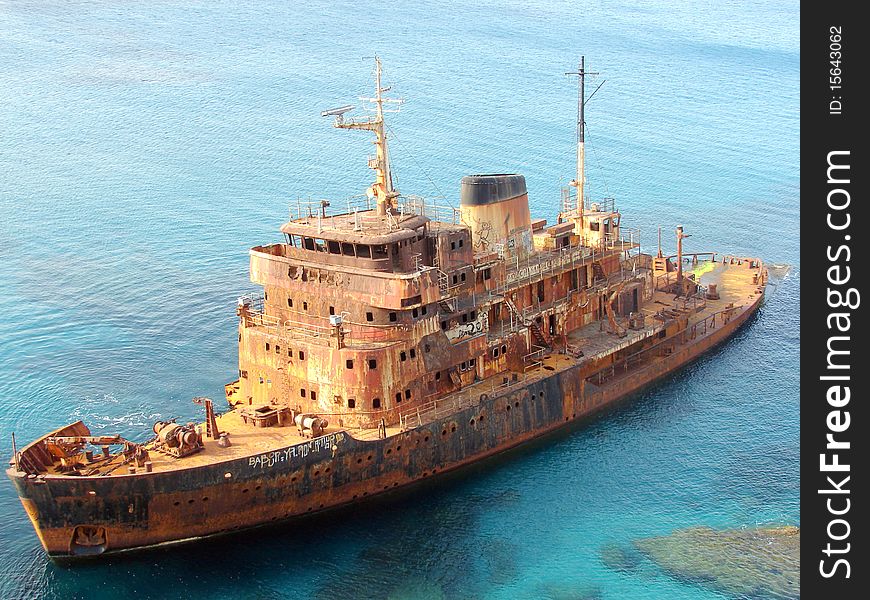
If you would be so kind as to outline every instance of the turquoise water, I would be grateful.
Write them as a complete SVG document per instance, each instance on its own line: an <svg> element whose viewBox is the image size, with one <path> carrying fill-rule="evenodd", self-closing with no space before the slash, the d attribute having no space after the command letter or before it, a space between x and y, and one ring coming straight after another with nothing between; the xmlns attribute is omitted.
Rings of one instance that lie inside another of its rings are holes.
<svg viewBox="0 0 870 600"><path fill-rule="evenodd" d="M198 416L192 396L222 397L222 385L235 375L235 297L247 290L247 248L279 239L278 228L296 197L341 199L367 186L367 134L334 130L318 113L371 92L371 55L381 55L387 81L408 103L390 117L393 159L400 190L456 204L459 177L476 172L522 172L527 178L534 214L554 218L561 185L573 175L575 89L569 77L581 53L606 82L588 106L589 180L593 196L616 196L627 225L640 227L646 249L653 250L658 225L668 234L679 223L692 235L686 248L752 254L793 268L757 317L729 343L611 413L573 432L465 472L434 488L302 524L71 568L48 562L10 485L0 483L0 598L438 598L568 598L709 599L721 595L671 578L646 561L625 572L602 563L601 546L700 524L729 528L768 523L798 524L799 216L798 6L791 2L562 2L390 3L72 2L0 2L0 443L7 457L12 430L24 442L59 424L83 418L98 430L140 438L157 418Z"/></svg>

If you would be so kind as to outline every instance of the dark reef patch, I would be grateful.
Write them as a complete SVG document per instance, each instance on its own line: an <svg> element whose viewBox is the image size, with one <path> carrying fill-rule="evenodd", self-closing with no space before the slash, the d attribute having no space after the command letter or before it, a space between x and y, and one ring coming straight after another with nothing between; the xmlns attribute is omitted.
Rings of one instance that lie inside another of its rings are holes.
<svg viewBox="0 0 870 600"><path fill-rule="evenodd" d="M727 530L717 530L707 527L697 527L675 531L669 535L635 540L636 547L648 556L670 575L676 578L700 584L735 597L768 600L796 599L800 597L800 529L793 526Z"/></svg>

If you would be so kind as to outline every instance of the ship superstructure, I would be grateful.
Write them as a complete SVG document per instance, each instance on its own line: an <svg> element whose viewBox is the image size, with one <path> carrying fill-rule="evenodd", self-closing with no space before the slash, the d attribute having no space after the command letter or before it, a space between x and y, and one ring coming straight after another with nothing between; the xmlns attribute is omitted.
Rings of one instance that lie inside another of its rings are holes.
<svg viewBox="0 0 870 600"><path fill-rule="evenodd" d="M152 440L139 445L116 436L94 436L82 422L72 424L15 451L9 473L46 550L53 556L84 556L218 534L325 510L404 486L494 454L582 418L679 367L727 337L753 313L763 297L767 274L760 260L705 253L683 254L680 227L677 256L641 254L638 231L625 228L613 200L585 198L585 60L579 69L577 174L565 191L556 224L531 217L525 179L520 174L478 174L461 178L459 208L438 206L398 191L391 176L384 105L388 103L377 58L373 115L347 118L351 105L325 112L338 128L373 132L375 153L367 159L375 180L363 193L344 202L297 202L282 227L283 241L250 250L250 278L263 292L238 299L239 377L225 387L230 410L218 415L210 399L198 398L206 414L203 424L156 423Z"/></svg>

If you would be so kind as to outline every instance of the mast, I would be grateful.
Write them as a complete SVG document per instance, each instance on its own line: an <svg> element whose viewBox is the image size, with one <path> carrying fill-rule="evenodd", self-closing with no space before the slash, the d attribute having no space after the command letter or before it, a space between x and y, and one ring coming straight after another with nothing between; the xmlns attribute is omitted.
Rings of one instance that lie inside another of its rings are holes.
<svg viewBox="0 0 870 600"><path fill-rule="evenodd" d="M344 120L343 115L354 107L348 106L321 112L322 116L336 116L333 127L345 129L358 129L372 131L375 135L375 157L368 159L368 166L375 171L375 181L366 191L366 195L376 200L376 213L382 216L394 208L393 201L399 194L393 186L385 126L384 115L385 111L383 107L383 103L403 103L402 99L383 98L383 92L390 91L390 87L381 87L382 69L380 58L375 55L375 94L373 98L359 98L362 100L374 103L375 116L357 119Z"/></svg>
<svg viewBox="0 0 870 600"><path fill-rule="evenodd" d="M579 217L581 225L583 221L584 203L585 165L585 75L596 75L599 73L590 73L585 70L585 56L581 56L578 71L566 73L566 75L578 75L578 105L577 128L577 155L576 176L574 180L569 184L577 188L577 213Z"/></svg>

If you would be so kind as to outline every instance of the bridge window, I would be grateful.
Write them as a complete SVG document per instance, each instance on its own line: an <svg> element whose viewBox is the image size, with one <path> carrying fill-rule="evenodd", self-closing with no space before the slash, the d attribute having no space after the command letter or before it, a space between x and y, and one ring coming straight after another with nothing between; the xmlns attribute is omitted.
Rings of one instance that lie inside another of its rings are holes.
<svg viewBox="0 0 870 600"><path fill-rule="evenodd" d="M372 257L375 259L382 259L388 257L387 246L385 245L373 245L372 248Z"/></svg>
<svg viewBox="0 0 870 600"><path fill-rule="evenodd" d="M341 247L339 242L330 240L327 243L328 252L332 254L341 254Z"/></svg>
<svg viewBox="0 0 870 600"><path fill-rule="evenodd" d="M590 223L590 230L593 231L599 231L600 229L600 223L595 221L591 222Z"/></svg>
<svg viewBox="0 0 870 600"><path fill-rule="evenodd" d="M356 256L360 258L371 258L372 254L371 253L371 248L369 245L361 244L356 246Z"/></svg>
<svg viewBox="0 0 870 600"><path fill-rule="evenodd" d="M354 245L351 243L343 242L341 245L342 254L347 256L351 256L351 257L355 256L354 251Z"/></svg>
<svg viewBox="0 0 870 600"><path fill-rule="evenodd" d="M307 249L308 250L315 250L315 246L314 241L312 238L304 237L303 240L303 248Z"/></svg>

